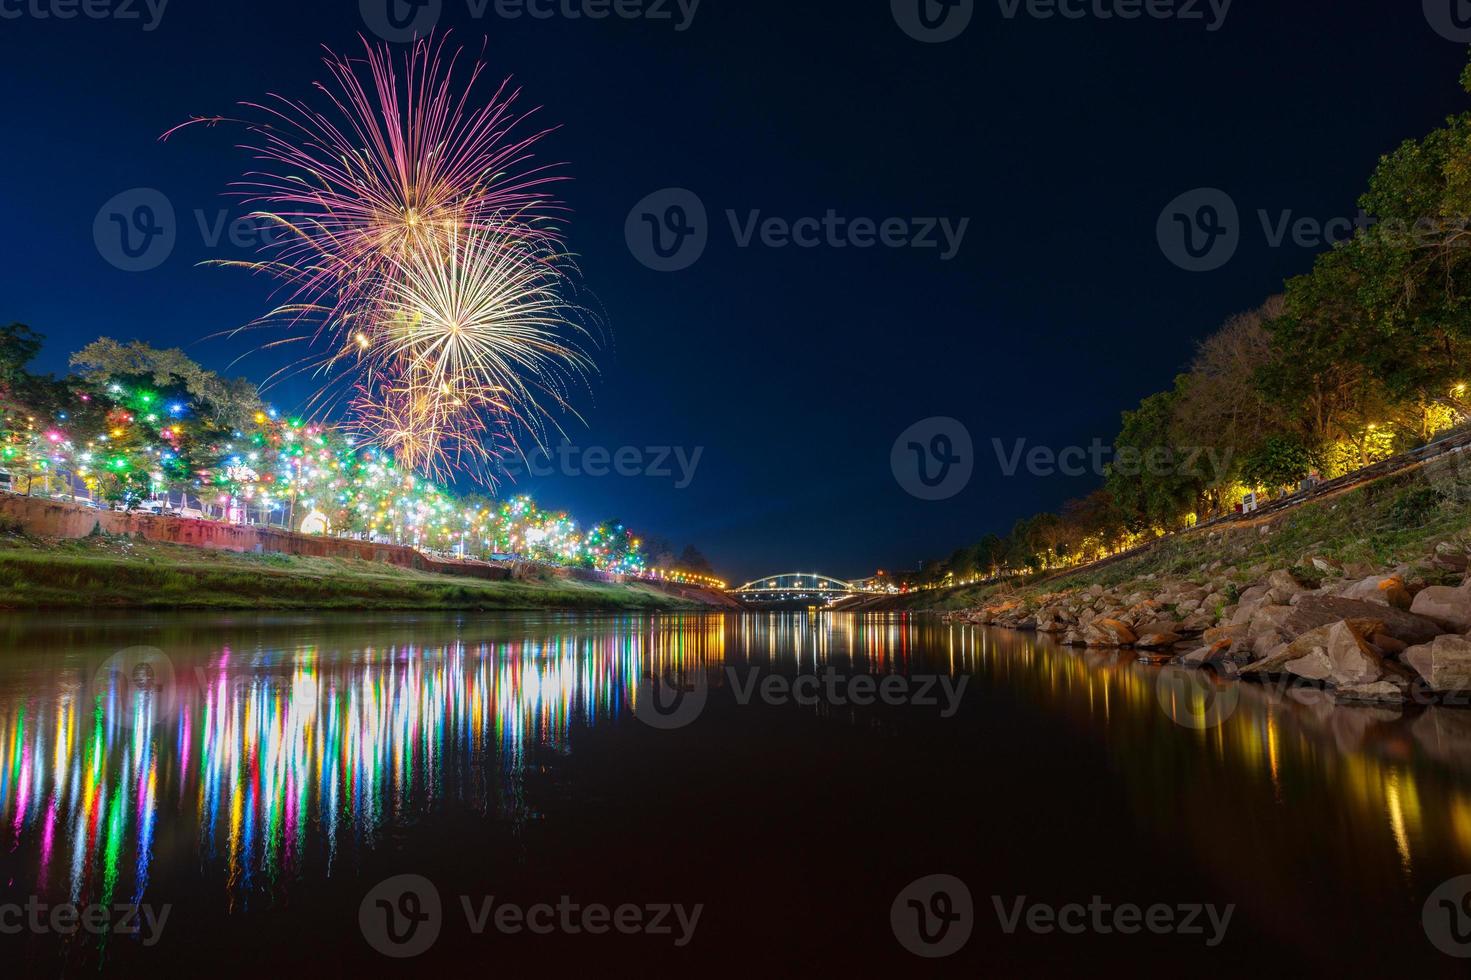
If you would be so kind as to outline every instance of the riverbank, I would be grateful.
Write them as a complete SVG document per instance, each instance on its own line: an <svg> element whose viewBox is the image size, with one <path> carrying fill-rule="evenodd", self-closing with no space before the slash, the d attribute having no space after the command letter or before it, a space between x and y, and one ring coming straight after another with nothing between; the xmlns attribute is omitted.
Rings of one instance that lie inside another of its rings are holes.
<svg viewBox="0 0 1471 980"><path fill-rule="evenodd" d="M620 584L578 581L548 575L544 580L493 581L428 572L359 559L237 553L102 535L65 542L0 532L0 609L150 609L365 610L466 611L489 610L645 611L710 609L716 597L704 602L696 590L667 591L649 583Z"/></svg>
<svg viewBox="0 0 1471 980"><path fill-rule="evenodd" d="M923 594L906 600L910 608L944 610L953 620L1054 634L1065 645L1136 650L1146 659L1210 669L1225 677L1315 683L1331 690L1339 700L1396 703L1471 694L1471 462L1457 456L1263 518L1172 536L1139 553L1114 562L1006 583Z"/></svg>

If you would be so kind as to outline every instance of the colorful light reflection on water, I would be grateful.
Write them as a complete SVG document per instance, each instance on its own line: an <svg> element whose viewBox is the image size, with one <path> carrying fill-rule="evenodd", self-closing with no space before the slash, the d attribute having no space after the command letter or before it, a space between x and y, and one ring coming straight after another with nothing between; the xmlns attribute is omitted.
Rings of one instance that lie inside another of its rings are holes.
<svg viewBox="0 0 1471 980"><path fill-rule="evenodd" d="M1087 848L1057 856L1057 831L1104 793L1124 803L1118 818L1195 875L1196 887L1240 899L1248 891L1269 922L1339 921L1329 901L1389 900L1402 919L1447 875L1471 866L1471 712L1435 708L1413 712L1334 708L1321 692L1242 688L1236 710L1217 727L1190 728L1194 690L1162 691L1158 672L1123 654L1062 649L1042 639L904 617L704 616L367 619L162 617L65 624L31 618L0 624L0 888L6 901L29 894L80 905L184 901L236 921L279 906L333 878L332 907L355 900L367 856L401 853L412 862L506 871L492 856L459 854L434 836L454 830L489 848L524 838L531 868L560 848L595 890L601 880L576 837L604 812L664 827L666 808L639 771L691 764L691 738L700 746L697 810L717 838L738 840L751 820L807 797L811 759L820 758L833 788L831 808L868 841L850 800L908 816L908 796L886 797L883 778L904 780L911 743L959 760L961 784L930 778L931 817L969 828L963 838L1009 842L945 853L961 872L970 860L1001 880L1038 861L1060 876L1106 858ZM922 711L828 705L736 708L726 669L808 674L831 667L843 672L970 675L970 695L953 721ZM650 674L709 675L713 702L699 722L683 733L651 732L632 717L640 679ZM119 648L166 650L169 669L143 676L105 667ZM587 769L550 768L597 747L591 755L615 774L590 786ZM1335 869L1331 888L1294 871L1303 852ZM1138 873L1139 860L1125 855L1098 870L1111 876ZM797 863L796 852L777 850L765 873ZM992 785L1022 789L1006 806L995 806ZM745 775L743 789L724 789L725 766ZM1322 925L1325 958L1342 944ZM842 915L844 895L817 895Z"/></svg>
<svg viewBox="0 0 1471 980"><path fill-rule="evenodd" d="M343 847L371 846L392 826L453 796L455 805L498 809L497 816L513 821L526 815L517 780L529 744L558 751L578 726L591 728L627 713L639 677L652 672L678 672L720 661L724 634L719 618L511 639L321 649L314 644L290 650L217 647L200 663L178 663L170 684L143 683L114 669L88 673L81 665L57 673L54 692L0 698L0 812L10 852L36 849L38 864L30 878L37 893L80 904L144 901L159 822L198 828L198 850L206 863L223 867L226 898L232 905L301 872L310 847L322 846L328 874Z"/></svg>

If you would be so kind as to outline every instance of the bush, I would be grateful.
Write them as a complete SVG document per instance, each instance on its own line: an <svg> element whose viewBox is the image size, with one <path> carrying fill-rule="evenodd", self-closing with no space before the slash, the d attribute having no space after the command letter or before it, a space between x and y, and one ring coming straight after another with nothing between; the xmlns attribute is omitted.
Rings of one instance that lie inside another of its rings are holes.
<svg viewBox="0 0 1471 980"><path fill-rule="evenodd" d="M1440 488L1429 485L1420 485L1401 491L1393 500L1388 508L1387 515L1391 523L1398 528L1410 529L1423 526L1446 499L1446 495Z"/></svg>

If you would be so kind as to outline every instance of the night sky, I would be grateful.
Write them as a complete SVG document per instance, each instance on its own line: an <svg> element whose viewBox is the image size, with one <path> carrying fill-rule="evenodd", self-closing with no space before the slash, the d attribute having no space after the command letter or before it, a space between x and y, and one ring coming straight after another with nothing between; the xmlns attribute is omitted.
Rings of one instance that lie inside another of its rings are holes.
<svg viewBox="0 0 1471 980"><path fill-rule="evenodd" d="M991 440L1059 448L1113 438L1121 411L1170 384L1204 334L1309 268L1315 249L1270 243L1257 215L1349 218L1378 157L1465 107L1457 78L1466 50L1434 31L1418 3L1238 0L1214 32L1208 3L1202 19L1037 19L996 0L978 0L969 29L949 43L923 44L904 34L887 0L703 0L685 31L673 20L472 17L466 0L446 0L440 24L477 50L486 36L493 73L513 76L558 131L541 146L544 159L568 162L569 241L609 336L592 394L579 402L588 425L568 424L579 447L674 447L703 454L688 488L673 478L563 475L520 482L542 503L699 545L732 580L799 568L849 576L915 565L1093 488L1097 478L1004 476ZM165 144L156 137L192 114L217 114L270 91L302 96L323 73L319 47L351 48L366 25L350 0L171 0L154 30L142 0L129 4L143 19L37 18L54 0L0 0L6 109L1 170L8 218L0 318L29 323L49 337L43 367L61 371L67 354L99 335L184 348L208 367L263 379L291 359L278 351L247 354L255 340L203 340L269 309L269 283L199 261L248 256L230 244L210 247L194 214L245 213L222 192L248 164L231 129L191 129ZM725 211L764 217L970 218L958 255L943 262L940 249L737 247ZM1162 254L1155 227L1166 202L1197 187L1223 188L1241 209L1241 246L1228 265L1206 274L1181 271ZM974 477L962 493L938 503L907 494L890 468L890 450L902 430L934 415L960 419L975 442ZM161 190L179 215L175 251L154 271L120 272L100 256L92 226L104 201L137 186ZM669 186L694 190L709 211L709 248L692 268L661 274L638 262L624 236L631 208ZM311 389L297 381L268 392L282 410L295 409Z"/></svg>

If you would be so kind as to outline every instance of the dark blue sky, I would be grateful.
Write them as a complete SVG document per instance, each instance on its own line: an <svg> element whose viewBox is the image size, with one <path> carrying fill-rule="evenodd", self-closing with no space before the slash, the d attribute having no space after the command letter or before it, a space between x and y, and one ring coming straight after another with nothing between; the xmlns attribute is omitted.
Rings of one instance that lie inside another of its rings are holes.
<svg viewBox="0 0 1471 980"><path fill-rule="evenodd" d="M1350 216L1378 156L1465 106L1456 81L1466 50L1434 32L1417 3L1236 0L1218 31L1199 21L1006 17L998 0L978 0L970 28L948 44L920 44L898 28L888 0L704 0L684 32L669 21L473 18L467 0L446 0L442 23L477 48L485 35L496 75L513 75L559 130L542 152L570 164L571 243L613 338L575 440L582 446L704 448L691 485L677 490L672 479L558 475L521 484L544 502L700 545L731 578L806 567L844 576L917 563L1091 488L1097 480L1003 476L991 439L1062 447L1114 436L1120 411L1169 383L1200 339L1229 314L1254 305L1312 262L1313 249L1270 245L1256 212L1320 219ZM349 0L170 0L154 31L135 20L36 18L53 0L3 0L4 77L6 150L0 157L8 231L0 317L29 323L49 336L48 369L98 334L185 348L209 367L227 370L244 343L199 339L249 320L269 307L268 284L235 271L195 266L239 251L208 246L193 213L232 207L221 191L246 165L228 130L194 130L161 145L156 136L193 113L219 113L268 91L302 95L322 73L318 46L351 47L365 23ZM960 253L946 262L932 249L737 248L725 211L785 217L970 218ZM692 189L710 210L710 246L691 269L658 274L636 261L624 239L625 221L636 201L667 186ZM1242 211L1242 245L1221 270L1189 274L1166 260L1155 225L1168 201L1198 186L1225 189ZM902 430L932 415L960 419L976 442L975 476L961 494L939 503L909 496L890 470L890 448ZM135 186L162 190L178 212L178 246L159 269L131 274L108 265L93 242L93 221L106 200ZM261 352L235 370L261 379L287 358ZM271 394L281 408L293 408L307 389L289 384Z"/></svg>

